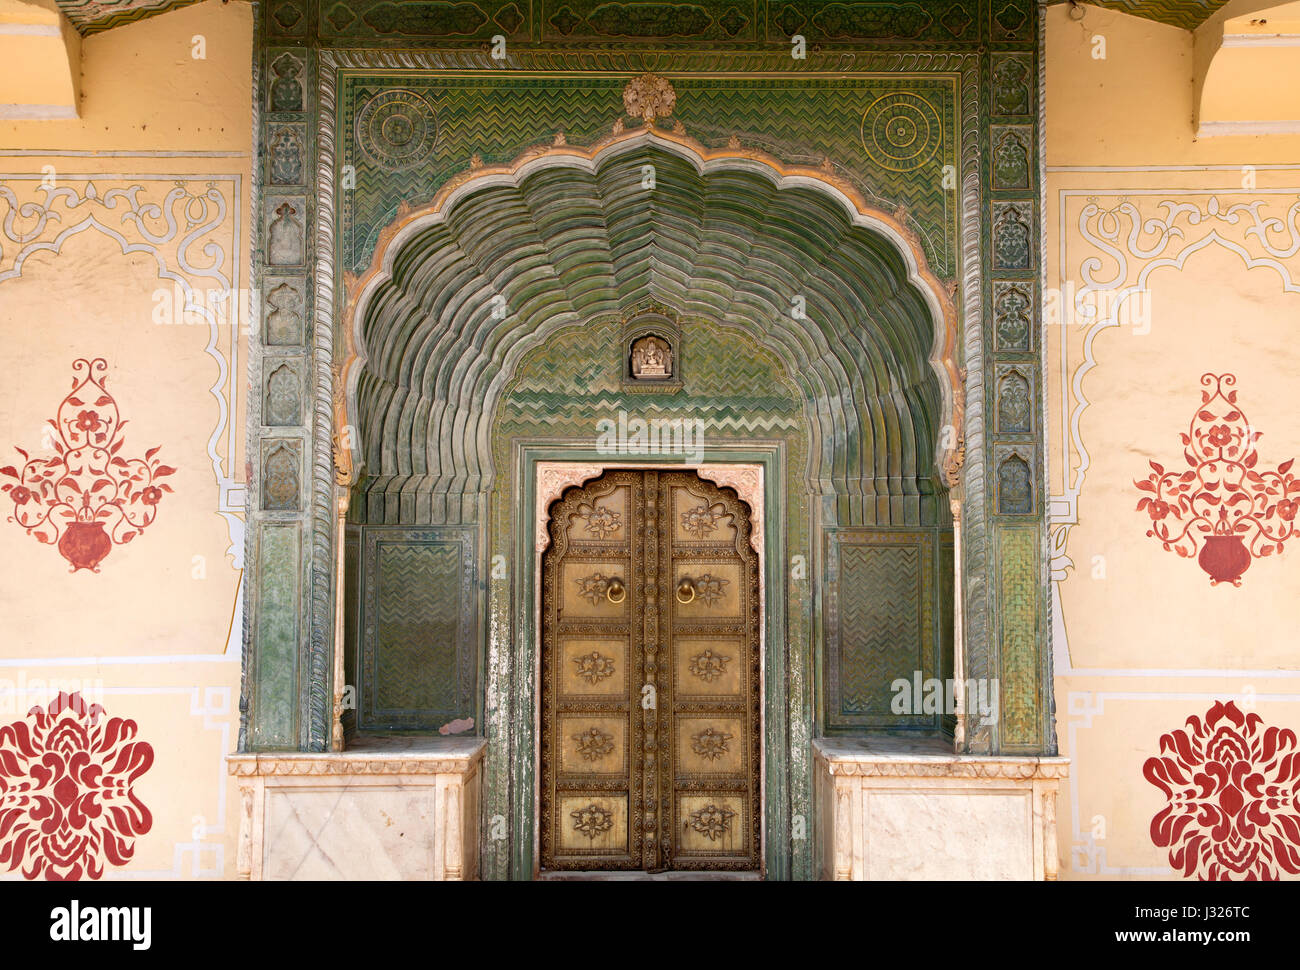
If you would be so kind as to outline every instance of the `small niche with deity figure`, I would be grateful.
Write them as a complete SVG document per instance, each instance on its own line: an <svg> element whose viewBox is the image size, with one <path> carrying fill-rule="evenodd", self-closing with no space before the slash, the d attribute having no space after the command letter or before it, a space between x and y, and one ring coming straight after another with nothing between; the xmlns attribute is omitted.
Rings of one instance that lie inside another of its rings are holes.
<svg viewBox="0 0 1300 970"><path fill-rule="evenodd" d="M640 338L633 343L631 351L631 377L636 380L670 380L673 376L672 366L673 362L673 355L671 347L667 340L657 335L651 334Z"/></svg>
<svg viewBox="0 0 1300 970"><path fill-rule="evenodd" d="M681 389L682 335L673 312L667 308L651 305L642 307L624 319L621 343L623 359L623 386L625 390L635 392L675 392Z"/></svg>

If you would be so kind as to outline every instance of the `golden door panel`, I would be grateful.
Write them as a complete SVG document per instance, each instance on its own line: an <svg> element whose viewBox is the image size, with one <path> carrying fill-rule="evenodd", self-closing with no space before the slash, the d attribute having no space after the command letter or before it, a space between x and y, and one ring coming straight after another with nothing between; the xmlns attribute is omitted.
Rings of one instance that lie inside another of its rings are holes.
<svg viewBox="0 0 1300 970"><path fill-rule="evenodd" d="M720 562L715 559L705 560L691 559L674 563L673 570L675 609L676 618L683 620L735 620L741 617L742 601L746 598L740 563Z"/></svg>
<svg viewBox="0 0 1300 970"><path fill-rule="evenodd" d="M676 720L677 758L677 771L693 774L742 774L745 766L745 725L742 717L729 717L713 715L695 716L680 715Z"/></svg>
<svg viewBox="0 0 1300 970"><path fill-rule="evenodd" d="M672 489L673 515L673 541L678 544L697 543L719 543L734 544L737 534L734 514L728 512L724 501L712 502L692 494L689 489L680 487Z"/></svg>
<svg viewBox="0 0 1300 970"><path fill-rule="evenodd" d="M562 567L559 603L559 620L625 620L629 613L629 600L627 594L628 563L624 560L586 559L580 561L566 561Z"/></svg>
<svg viewBox="0 0 1300 970"><path fill-rule="evenodd" d="M576 637L560 638L560 655L557 685L559 693L566 695L610 695L625 696L627 692L628 660L628 635L618 637Z"/></svg>
<svg viewBox="0 0 1300 970"><path fill-rule="evenodd" d="M677 815L680 852L688 856L746 856L748 852L749 833L748 825L751 815L746 806L747 798L743 795L730 792L711 792L679 796Z"/></svg>
<svg viewBox="0 0 1300 970"><path fill-rule="evenodd" d="M606 545L613 543L625 545L629 537L627 526L628 520L628 504L631 487L623 484L607 494L590 496L587 501L580 502L569 516L568 538L571 544L575 546L591 543Z"/></svg>
<svg viewBox="0 0 1300 970"><path fill-rule="evenodd" d="M737 498L688 472L612 471L585 485L568 489L550 511L551 544L543 555L541 699L541 867L547 869L756 869L762 866L758 834L760 742L757 554L749 547L749 509Z"/></svg>
<svg viewBox="0 0 1300 970"><path fill-rule="evenodd" d="M674 688L679 699L689 696L732 696L743 693L746 649L742 637L713 636L700 638L679 636L674 639L675 655Z"/></svg>
<svg viewBox="0 0 1300 970"><path fill-rule="evenodd" d="M566 795L559 799L558 828L558 843L561 849L596 855L625 852L627 847L628 817L626 796L612 797L602 793Z"/></svg>
<svg viewBox="0 0 1300 970"><path fill-rule="evenodd" d="M625 716L599 716L575 714L557 717L561 752L559 770L561 774L625 774L627 769L627 737Z"/></svg>

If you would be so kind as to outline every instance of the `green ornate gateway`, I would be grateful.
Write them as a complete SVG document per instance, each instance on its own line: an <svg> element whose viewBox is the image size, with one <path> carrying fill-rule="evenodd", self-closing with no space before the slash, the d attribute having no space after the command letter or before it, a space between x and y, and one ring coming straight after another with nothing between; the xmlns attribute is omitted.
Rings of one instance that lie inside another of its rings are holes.
<svg viewBox="0 0 1300 970"><path fill-rule="evenodd" d="M1039 208L1037 9L1029 0L822 3L278 2L262 4L259 85L262 328L252 352L250 430L249 585L240 750L331 750L347 735L465 730L485 736L483 874L527 879L534 873L538 479L547 462L626 466L742 463L762 469L765 859L769 877L813 874L812 738L878 732L953 738L966 753L1055 753L1048 630L1038 292ZM994 717L895 709L893 682L918 676L996 682ZM601 432L639 419L700 429L688 450L608 452ZM671 373L637 376L629 362L635 341L649 334L671 349Z"/></svg>

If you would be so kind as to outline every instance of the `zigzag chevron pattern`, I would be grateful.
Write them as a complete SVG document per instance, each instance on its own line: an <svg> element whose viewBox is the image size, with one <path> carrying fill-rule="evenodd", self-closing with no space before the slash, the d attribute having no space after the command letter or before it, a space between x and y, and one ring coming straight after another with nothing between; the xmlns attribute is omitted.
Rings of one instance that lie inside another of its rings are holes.
<svg viewBox="0 0 1300 970"><path fill-rule="evenodd" d="M1229 0L1087 0L1091 4L1131 14L1188 30L1195 29L1226 4Z"/></svg>
<svg viewBox="0 0 1300 970"><path fill-rule="evenodd" d="M199 2L199 0L57 0L58 8L81 35L89 35Z"/></svg>
<svg viewBox="0 0 1300 970"><path fill-rule="evenodd" d="M807 80L676 78L678 99L674 117L704 143L721 147L735 134L743 144L764 149L790 163L819 165L827 156L840 165L870 199L888 212L904 203L923 240L932 269L941 277L955 274L956 211L943 187L943 165L956 165L955 87L949 79L902 77L818 81L813 94ZM356 167L356 188L343 197L342 226L344 251L357 271L369 262L379 231L392 220L401 202L417 204L432 197L449 177L466 169L475 153L487 164L507 164L530 146L549 143L560 130L571 144L584 144L609 133L611 123L622 113L622 89L629 76L592 73L577 79L403 77L401 87L420 93L433 107L439 136L429 161L398 173L379 170L359 149L353 132L358 112L371 98L396 84L367 78L348 79L343 87L342 163ZM905 91L928 102L942 125L942 140L936 153L915 169L894 173L872 158L872 136L864 141L862 121L868 107L884 95Z"/></svg>
<svg viewBox="0 0 1300 970"><path fill-rule="evenodd" d="M844 545L841 549L839 597L841 649L840 664L840 713L847 715L890 716L890 684L896 679L912 680L917 652L922 636L919 601L922 588L919 549L915 546Z"/></svg>
<svg viewBox="0 0 1300 970"><path fill-rule="evenodd" d="M399 711L404 714L445 715L448 720L459 712L457 652L460 600L460 551L456 545L382 543L378 564L378 627L374 653L374 709Z"/></svg>

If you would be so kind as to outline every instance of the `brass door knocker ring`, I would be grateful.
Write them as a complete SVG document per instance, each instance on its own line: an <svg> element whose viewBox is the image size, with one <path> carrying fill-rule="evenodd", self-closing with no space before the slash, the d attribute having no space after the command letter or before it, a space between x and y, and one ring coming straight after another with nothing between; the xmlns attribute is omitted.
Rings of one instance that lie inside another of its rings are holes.
<svg viewBox="0 0 1300 970"><path fill-rule="evenodd" d="M696 588L693 580L684 577L677 585L675 593L678 603L687 604L693 602L696 596Z"/></svg>
<svg viewBox="0 0 1300 970"><path fill-rule="evenodd" d="M606 595L609 602L615 604L620 604L626 599L627 593L626 587L623 581L618 578L613 578L609 580L606 591Z"/></svg>

